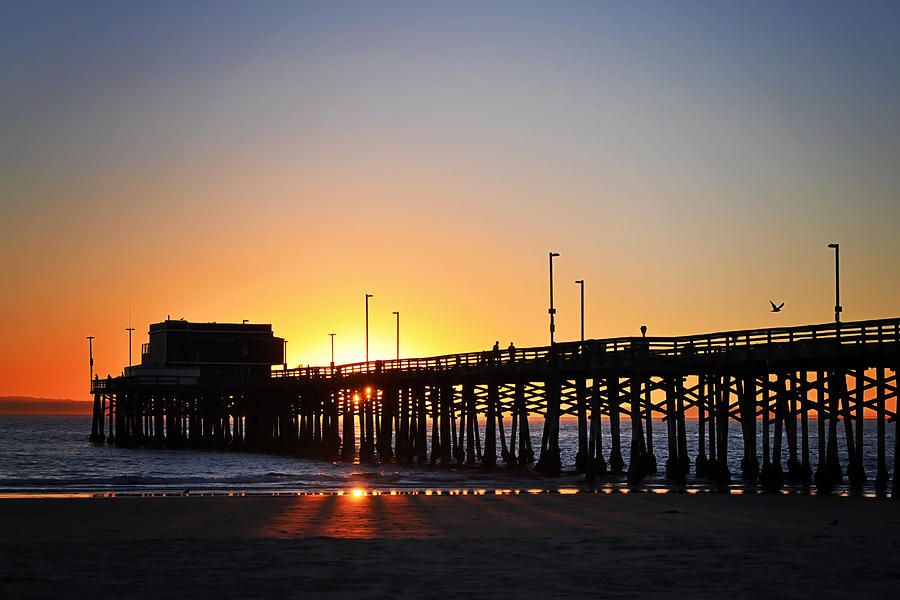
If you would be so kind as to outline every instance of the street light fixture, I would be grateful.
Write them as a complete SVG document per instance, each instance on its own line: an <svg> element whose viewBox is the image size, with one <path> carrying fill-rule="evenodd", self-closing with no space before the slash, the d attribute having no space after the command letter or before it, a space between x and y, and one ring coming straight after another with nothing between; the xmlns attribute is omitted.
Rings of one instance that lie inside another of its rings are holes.
<svg viewBox="0 0 900 600"><path fill-rule="evenodd" d="M839 243L829 243L827 248L833 248L835 251L835 308L834 306L835 314L835 322L840 324L840 313L842 312L842 308L840 304L840 296L839 261Z"/></svg>
<svg viewBox="0 0 900 600"><path fill-rule="evenodd" d="M369 354L369 315L368 304L369 298L373 297L373 294L365 293L365 325L366 347L366 358L367 368L368 370Z"/></svg>
<svg viewBox="0 0 900 600"><path fill-rule="evenodd" d="M393 311L393 314L396 315L396 357L398 361L400 357L399 348L399 311Z"/></svg>
<svg viewBox="0 0 900 600"><path fill-rule="evenodd" d="M584 280L577 280L574 282L580 286L580 296L581 318L580 328L581 346L581 351L584 352Z"/></svg>
<svg viewBox="0 0 900 600"><path fill-rule="evenodd" d="M92 353L92 341L94 338L94 336L87 336L89 343L89 347L90 369L90 379L92 382L94 378L93 371L94 361Z"/></svg>
<svg viewBox="0 0 900 600"><path fill-rule="evenodd" d="M550 306L549 310L550 320L550 339L551 347L554 343L555 331L555 319L554 319L556 311L554 307L553 296L553 258L559 256L559 253L549 252L549 292Z"/></svg>
<svg viewBox="0 0 900 600"><path fill-rule="evenodd" d="M330 336L331 340L331 360L330 367L333 369L335 365L334 356L334 339L335 333L329 333L328 335Z"/></svg>
<svg viewBox="0 0 900 600"><path fill-rule="evenodd" d="M125 329L128 333L128 340L129 368L133 367L132 366L132 333L135 329L133 327L129 327Z"/></svg>

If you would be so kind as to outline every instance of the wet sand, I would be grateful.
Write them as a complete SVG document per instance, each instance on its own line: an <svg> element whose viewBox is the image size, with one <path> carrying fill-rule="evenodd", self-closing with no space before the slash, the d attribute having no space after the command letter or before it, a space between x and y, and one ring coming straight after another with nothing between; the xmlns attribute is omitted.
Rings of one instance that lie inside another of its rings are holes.
<svg viewBox="0 0 900 600"><path fill-rule="evenodd" d="M409 495L353 496L139 497L0 500L0 595L4 597L168 597L439 598L492 596L502 598L629 597L893 597L900 589L900 502L882 499L798 496L700 494L548 494L441 496Z"/></svg>

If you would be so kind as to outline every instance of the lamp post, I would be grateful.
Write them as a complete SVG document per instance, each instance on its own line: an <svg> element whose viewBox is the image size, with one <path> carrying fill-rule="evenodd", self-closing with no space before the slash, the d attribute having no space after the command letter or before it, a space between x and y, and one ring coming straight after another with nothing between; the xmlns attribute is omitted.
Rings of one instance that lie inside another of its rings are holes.
<svg viewBox="0 0 900 600"><path fill-rule="evenodd" d="M284 355L283 370L286 371L287 369L287 346L288 340L284 339L283 342L283 351Z"/></svg>
<svg viewBox="0 0 900 600"><path fill-rule="evenodd" d="M399 350L399 311L393 311L393 314L396 315L396 358L399 360L400 355Z"/></svg>
<svg viewBox="0 0 900 600"><path fill-rule="evenodd" d="M577 280L574 282L580 286L580 309L581 307L580 316L580 327L581 349L582 353L584 350L584 280Z"/></svg>
<svg viewBox="0 0 900 600"><path fill-rule="evenodd" d="M835 251L835 305L834 309L835 311L835 322L840 324L840 313L842 312L842 308L840 304L840 296L839 261L839 243L830 243L827 248L833 248Z"/></svg>
<svg viewBox="0 0 900 600"><path fill-rule="evenodd" d="M368 294L368 292L365 296L365 325L366 347L366 358L367 368L368 370L369 354L369 315L368 304L369 298L373 297L373 294Z"/></svg>
<svg viewBox="0 0 900 600"><path fill-rule="evenodd" d="M330 336L331 340L331 360L330 367L333 369L335 365L334 356L334 339L335 333L329 333L328 335Z"/></svg>
<svg viewBox="0 0 900 600"><path fill-rule="evenodd" d="M556 311L554 307L553 296L553 258L559 256L559 253L549 252L549 293L550 305L549 309L550 321L550 339L551 347L554 343L555 331L555 319L554 319Z"/></svg>
<svg viewBox="0 0 900 600"><path fill-rule="evenodd" d="M132 365L132 332L136 329L129 327L125 329L128 333L128 345L129 365L129 369Z"/></svg>
<svg viewBox="0 0 900 600"><path fill-rule="evenodd" d="M94 376L93 373L94 360L92 354L92 341L94 338L94 336L87 336L89 343L89 348L90 370L90 381L93 381Z"/></svg>

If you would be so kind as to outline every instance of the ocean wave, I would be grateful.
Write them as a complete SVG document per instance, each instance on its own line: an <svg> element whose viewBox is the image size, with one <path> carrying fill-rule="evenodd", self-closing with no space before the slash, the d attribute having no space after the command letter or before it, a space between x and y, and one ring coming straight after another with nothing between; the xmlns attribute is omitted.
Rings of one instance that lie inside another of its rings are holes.
<svg viewBox="0 0 900 600"><path fill-rule="evenodd" d="M283 474L275 475L266 474L264 475L237 475L228 477L208 476L177 476L173 477L140 475L118 475L106 477L48 478L16 478L0 479L0 489L56 486L69 487L79 487L144 486L218 485L237 484L268 484L287 481L301 482L304 478Z"/></svg>
<svg viewBox="0 0 900 600"><path fill-rule="evenodd" d="M390 488L411 489L464 487L504 487L512 481L527 481L531 477L511 476L501 473L472 477L471 473L454 473L441 470L429 470L402 474L398 471L298 474L278 472L235 474L227 476L205 475L166 476L162 475L122 474L103 477L89 476L65 477L40 477L0 478L0 491L19 492L34 490L94 490L98 491L172 489L218 490L225 489L337 490L357 486L375 489Z"/></svg>
<svg viewBox="0 0 900 600"><path fill-rule="evenodd" d="M206 475L168 476L136 474L124 474L101 477L84 476L72 477L40 477L0 478L0 490L17 491L32 489L125 489L193 487L199 489L226 488L240 486L307 489L334 489L361 484L372 487L399 483L406 478L398 472L370 472L295 474L279 472L269 472L262 474L233 474L228 476ZM431 478L412 478L416 480Z"/></svg>

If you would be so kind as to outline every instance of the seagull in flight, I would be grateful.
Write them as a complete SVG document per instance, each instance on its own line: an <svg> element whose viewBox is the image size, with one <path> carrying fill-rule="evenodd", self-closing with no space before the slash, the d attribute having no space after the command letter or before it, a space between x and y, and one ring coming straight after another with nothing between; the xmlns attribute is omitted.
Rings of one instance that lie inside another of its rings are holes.
<svg viewBox="0 0 900 600"><path fill-rule="evenodd" d="M772 301L770 299L771 308L772 306L771 312L780 312L783 306L784 306L784 302L780 303L782 304L777 305Z"/></svg>

